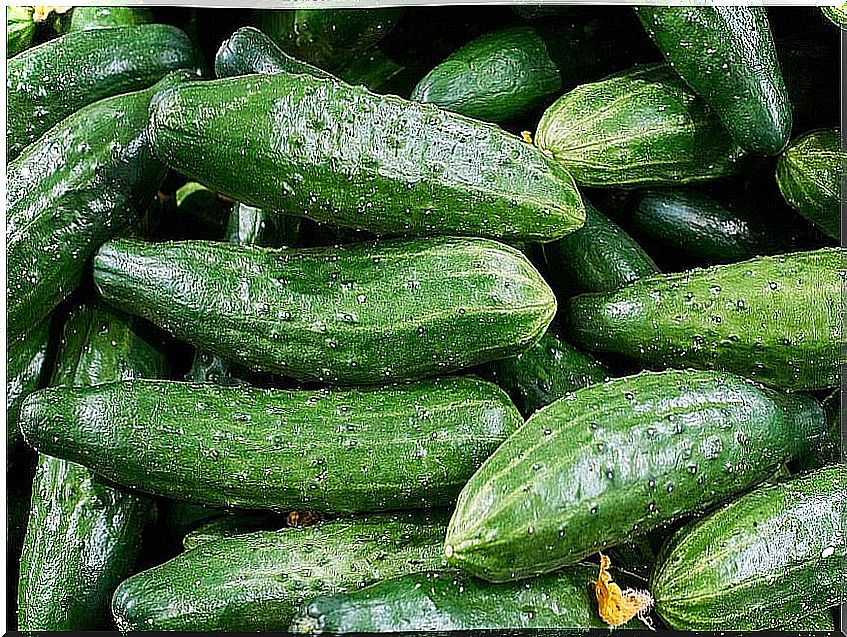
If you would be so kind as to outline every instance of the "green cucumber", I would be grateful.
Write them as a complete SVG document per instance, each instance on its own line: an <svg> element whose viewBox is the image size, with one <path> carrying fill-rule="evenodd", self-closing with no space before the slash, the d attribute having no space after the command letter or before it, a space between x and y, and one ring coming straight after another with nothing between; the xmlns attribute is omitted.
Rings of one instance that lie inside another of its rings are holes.
<svg viewBox="0 0 847 637"><path fill-rule="evenodd" d="M145 7L129 7L75 6L71 12L68 32L82 31L93 29L143 25L154 22L151 10Z"/></svg>
<svg viewBox="0 0 847 637"><path fill-rule="evenodd" d="M140 548L141 531L153 514L152 501L142 496L117 489L102 483L83 466L41 454L33 486L32 508L22 555L18 605L20 631L96 630L106 628L111 596L120 581L129 575ZM64 329L61 349L52 383L59 386L84 386L143 376L161 376L167 372L166 357L135 332L129 320L104 309L79 308L71 314Z"/></svg>
<svg viewBox="0 0 847 637"><path fill-rule="evenodd" d="M829 6L822 6L821 10L824 16L831 22L843 30L847 30L847 2L841 5Z"/></svg>
<svg viewBox="0 0 847 637"><path fill-rule="evenodd" d="M254 27L242 27L233 33L233 35L222 43L215 56L215 76L221 78L252 74L273 74L282 72L311 74L316 77L332 79L332 74L287 54L269 37Z"/></svg>
<svg viewBox="0 0 847 637"><path fill-rule="evenodd" d="M186 551L206 543L237 535L241 535L258 531L273 530L278 530L286 526L285 520L255 513L239 512L220 516L205 523L187 533L183 539L183 546Z"/></svg>
<svg viewBox="0 0 847 637"><path fill-rule="evenodd" d="M680 530L663 550L651 586L658 614L672 629L706 631L767 629L782 626L794 627L804 617L847 602L844 585L847 575L847 470L844 465L834 465L754 490Z"/></svg>
<svg viewBox="0 0 847 637"><path fill-rule="evenodd" d="M847 161L847 153L843 150L838 129L824 129L807 133L792 142L780 157L776 171L776 178L780 191L787 202L804 217L832 238L839 239L841 230L841 219L842 189Z"/></svg>
<svg viewBox="0 0 847 637"><path fill-rule="evenodd" d="M734 143L715 114L683 84L670 67L662 63L640 66L599 81L579 86L561 97L546 110L537 125L535 144L569 171L580 185L600 187L621 186L669 185L702 182L736 174L741 169L743 153Z"/></svg>
<svg viewBox="0 0 847 637"><path fill-rule="evenodd" d="M768 478L782 462L799 454L825 435L826 422L821 407L813 398L800 394L782 394L740 377L725 373L671 370L663 372L645 372L580 389L539 411L493 453L462 490L445 539L445 554L450 564L493 582L521 579L572 564L595 552L738 494Z"/></svg>
<svg viewBox="0 0 847 637"><path fill-rule="evenodd" d="M117 306L149 319L189 343L252 368L279 373L295 379L350 384L413 380L516 355L539 339L555 315L556 302L551 290L527 259L517 250L490 240L474 238L424 238L373 242L324 248L271 249L200 241L151 244L125 240L104 244L94 261L94 281L105 298Z"/></svg>
<svg viewBox="0 0 847 637"><path fill-rule="evenodd" d="M584 214L581 198L570 174L531 145L495 126L394 96L381 96L337 81L283 72L270 75L253 75L194 83L165 92L151 109L151 129L155 151L168 166L232 198L259 207L383 234L465 234L550 241L582 226Z"/></svg>
<svg viewBox="0 0 847 637"><path fill-rule="evenodd" d="M25 397L40 386L44 377L48 374L45 363L48 351L51 320L47 318L36 325L26 337L8 343L6 361L6 420L7 436L6 440L7 460L7 470L11 460L13 451L20 439L18 423L21 404Z"/></svg>
<svg viewBox="0 0 847 637"><path fill-rule="evenodd" d="M590 586L597 578L597 565L579 564L558 573L523 582L496 585L452 571L434 571L410 574L384 580L362 589L315 597L302 605L293 620L289 630L296 634L394 633L408 631L448 631L563 628L608 629L608 625L599 616L594 592Z"/></svg>
<svg viewBox="0 0 847 637"><path fill-rule="evenodd" d="M348 390L269 390L243 386L230 387L170 381L134 381L81 389L48 388L30 395L21 408L21 426L25 439L40 451L79 463L117 483L149 493L208 505L281 511L310 510L341 512L378 511L450 505L474 470L523 422L518 412L499 387L474 377L450 377L408 385Z"/></svg>
<svg viewBox="0 0 847 637"><path fill-rule="evenodd" d="M346 520L327 521L311 526L239 535L203 544L161 565L135 575L122 583L113 596L112 608L118 627L124 632L137 630L206 632L211 631L286 631L297 607L308 598L366 585L385 578L443 567L441 544L445 526L443 514L391 514L384 514Z"/></svg>
<svg viewBox="0 0 847 637"><path fill-rule="evenodd" d="M617 291L581 295L570 300L565 312L570 328L569 337L578 346L597 352L612 352L628 356L648 366L676 367L681 366L724 370L742 374L766 384L787 389L822 389L838 385L841 338L841 276L843 253L839 248L825 248L811 251L761 257L735 263L643 278Z"/></svg>
<svg viewBox="0 0 847 637"><path fill-rule="evenodd" d="M7 58L10 58L29 48L32 42L36 28L36 24L33 18L33 6L6 6L7 32Z"/></svg>
<svg viewBox="0 0 847 637"><path fill-rule="evenodd" d="M831 609L820 611L795 620L794 619L792 624L785 626L785 630L800 631L825 631L833 634L836 630L834 617Z"/></svg>
<svg viewBox="0 0 847 637"><path fill-rule="evenodd" d="M45 317L76 288L91 257L103 242L126 231L142 214L165 176L165 167L153 156L148 135L148 105L157 90L184 80L186 76L176 73L148 90L120 95L89 105L63 121L7 165L7 260L9 287L7 298L8 335L15 339Z"/></svg>
<svg viewBox="0 0 847 637"><path fill-rule="evenodd" d="M771 155L777 155L787 144L792 126L791 106L777 56L765 8L752 6L717 6L677 7L643 6L634 8L645 29L674 69L720 118L727 130L740 147L750 152Z"/></svg>
<svg viewBox="0 0 847 637"><path fill-rule="evenodd" d="M406 82L406 79L413 70L391 58L378 47L354 57L336 71L337 77L348 84L365 86L371 91L377 93L389 93L404 96L409 95L414 87L414 80Z"/></svg>
<svg viewBox="0 0 847 637"><path fill-rule="evenodd" d="M829 424L828 429L828 434L816 448L811 449L797 459L796 467L802 471L815 469L842 461L841 392L840 387L826 396L821 402Z"/></svg>
<svg viewBox="0 0 847 637"><path fill-rule="evenodd" d="M570 392L608 379L608 373L604 366L589 355L573 347L552 331L547 331L538 342L516 357L501 360L490 364L480 372L505 390L525 417Z"/></svg>
<svg viewBox="0 0 847 637"><path fill-rule="evenodd" d="M90 30L72 33L50 40L9 60L6 83L8 91L6 136L8 159L14 159L28 146L51 128L83 107L108 97L149 87L173 70L196 67L198 59L191 43L181 31L169 25L151 24L137 26Z"/></svg>
<svg viewBox="0 0 847 637"><path fill-rule="evenodd" d="M582 228L561 239L542 246L547 272L559 298L566 298L580 293L610 291L621 287L643 277L658 273L659 269L651 257L626 232L591 205L586 199L586 220Z"/></svg>

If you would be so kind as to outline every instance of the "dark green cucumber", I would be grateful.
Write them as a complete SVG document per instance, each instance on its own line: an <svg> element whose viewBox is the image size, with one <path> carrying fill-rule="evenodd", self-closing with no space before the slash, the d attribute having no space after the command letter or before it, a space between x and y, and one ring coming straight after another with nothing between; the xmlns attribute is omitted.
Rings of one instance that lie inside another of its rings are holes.
<svg viewBox="0 0 847 637"><path fill-rule="evenodd" d="M842 193L847 155L842 148L839 131L835 128L809 132L793 141L781 156L777 165L776 178L780 191L787 202L802 215L829 236L836 239L840 238Z"/></svg>
<svg viewBox="0 0 847 637"><path fill-rule="evenodd" d="M658 613L672 629L707 631L768 629L781 626L794 626L805 617L847 602L844 584L847 574L847 469L844 465L834 465L754 490L679 531L664 550L651 585Z"/></svg>
<svg viewBox="0 0 847 637"><path fill-rule="evenodd" d="M6 36L7 50L6 48L7 57L10 58L29 48L32 42L36 28L36 24L33 18L33 6L6 6L6 13L7 31Z"/></svg>
<svg viewBox="0 0 847 637"><path fill-rule="evenodd" d="M841 392L840 388L835 390L824 398L821 402L829 424L828 429L828 435L814 448L797 458L796 468L802 471L820 468L824 466L842 461Z"/></svg>
<svg viewBox="0 0 847 637"><path fill-rule="evenodd" d="M690 7L652 6L635 7L635 11L647 31L669 63L719 117L739 146L748 151L768 155L777 155L788 142L792 125L791 106L777 56L765 8L752 6L715 6Z"/></svg>
<svg viewBox="0 0 847 637"><path fill-rule="evenodd" d="M414 573L384 580L362 589L315 597L302 605L295 616L289 630L296 634L394 633L408 631L458 631L477 630L578 628L609 629L598 614L596 598L590 584L597 579L597 566L580 563L558 573L523 582L496 585L449 570ZM634 621L627 627L636 628Z"/></svg>
<svg viewBox="0 0 847 637"><path fill-rule="evenodd" d="M6 137L8 159L14 159L22 150L60 122L82 108L104 98L149 87L173 70L185 68L196 68L198 58L192 44L180 30L168 25L151 24L138 26L91 30L72 33L50 40L19 55L9 61L6 80L8 92Z"/></svg>
<svg viewBox="0 0 847 637"><path fill-rule="evenodd" d="M346 63L336 71L336 76L343 81L352 85L363 85L373 92L378 93L389 93L402 96L410 95L416 81L407 79L414 69L402 64L390 57L379 48L374 48L355 57Z"/></svg>
<svg viewBox="0 0 847 637"><path fill-rule="evenodd" d="M22 555L18 605L20 630L92 630L106 628L111 596L120 581L129 575L140 548L141 532L153 513L152 500L103 484L82 466L42 454L34 481L31 513ZM155 377L167 373L166 357L134 331L129 320L104 309L78 308L69 318L64 329L61 349L52 383L59 386L84 386L142 376Z"/></svg>
<svg viewBox="0 0 847 637"><path fill-rule="evenodd" d="M68 32L82 31L93 29L132 26L146 24L154 22L151 10L145 7L127 7L77 6L71 12Z"/></svg>
<svg viewBox="0 0 847 637"><path fill-rule="evenodd" d="M501 360L487 366L480 372L505 390L525 417L570 392L608 379L608 373L604 366L589 355L568 344L552 331L547 331L538 342L516 357Z"/></svg>
<svg viewBox="0 0 847 637"><path fill-rule="evenodd" d="M319 221L386 234L465 234L547 241L559 238L582 225L584 214L581 198L569 173L531 145L497 127L448 112L431 105L407 101L395 96L381 96L337 81L283 72L270 75L254 75L194 83L165 92L151 109L151 128L155 152L172 168L238 201Z"/></svg>
<svg viewBox="0 0 847 637"><path fill-rule="evenodd" d="M639 66L597 82L581 85L561 97L544 112L536 131L535 144L567 169L579 184L598 187L621 186L668 185L703 182L735 174L741 169L743 153L732 140L715 114L664 63Z"/></svg>
<svg viewBox="0 0 847 637"><path fill-rule="evenodd" d="M36 325L30 333L24 338L8 342L6 360L6 423L7 437L6 441L7 459L7 469L12 456L12 451L20 439L18 421L21 403L27 395L39 387L44 377L50 373L44 368L48 350L51 320L47 318Z"/></svg>
<svg viewBox="0 0 847 637"><path fill-rule="evenodd" d="M185 550L191 550L202 544L234 536L260 531L278 530L286 526L284 519L277 517L271 517L257 513L235 512L234 513L220 516L205 523L187 533L183 539L183 546Z"/></svg>
<svg viewBox="0 0 847 637"><path fill-rule="evenodd" d="M584 199L586 210L586 221L582 228L561 239L542 246L547 271L560 299L582 293L614 290L643 277L658 273L659 269L649 255L620 227L601 213Z"/></svg>
<svg viewBox="0 0 847 637"><path fill-rule="evenodd" d="M622 354L650 366L682 366L732 371L777 387L789 389L822 389L838 385L841 336L841 276L843 253L838 247L755 258L747 261L649 277L612 292L581 295L570 300L565 312L571 330L567 333L576 345L589 350Z"/></svg>
<svg viewBox="0 0 847 637"><path fill-rule="evenodd" d="M233 33L233 35L222 43L215 57L215 76L221 78L252 74L273 74L281 72L302 73L329 79L334 78L330 73L287 54L269 37L254 27L242 27Z"/></svg>
<svg viewBox="0 0 847 637"><path fill-rule="evenodd" d="M272 249L205 242L147 244L129 240L106 243L94 260L94 280L102 295L115 305L149 319L193 345L254 368L279 373L295 379L352 384L413 380L517 355L540 338L555 314L557 304L550 288L520 251L490 240L474 238L422 238L364 243L324 248Z"/></svg>
<svg viewBox="0 0 847 637"><path fill-rule="evenodd" d="M523 421L506 395L492 383L471 377L450 377L413 384L355 390L272 390L165 381L134 381L80 389L48 388L30 395L21 408L21 426L26 440L39 451L77 462L117 483L157 495L211 505L282 511L311 510L342 512L377 511L450 505L473 472Z"/></svg>
<svg viewBox="0 0 847 637"><path fill-rule="evenodd" d="M782 394L741 377L718 372L668 370L664 372L646 372L583 388L540 410L492 454L462 490L444 542L448 562L492 582L521 579L572 564L597 551L732 497L767 479L782 462L798 455L825 435L826 423L821 407L813 398L800 394Z"/></svg>
<svg viewBox="0 0 847 637"><path fill-rule="evenodd" d="M148 90L119 95L88 106L63 121L30 146L7 166L7 262L9 286L7 301L8 335L17 338L45 317L77 287L88 261L103 242L126 231L143 213L165 175L165 167L153 156L148 135L148 105L157 90L186 79L180 74L173 74Z"/></svg>
<svg viewBox="0 0 847 637"><path fill-rule="evenodd" d="M441 546L446 520L443 515L404 514L391 516L383 514L346 520L329 521L306 527L252 533L205 543L161 565L135 575L120 585L113 598L112 608L118 627L123 631L144 630L173 630L195 632L220 631L286 631L299 604L311 597L367 585L389 577L442 568Z"/></svg>

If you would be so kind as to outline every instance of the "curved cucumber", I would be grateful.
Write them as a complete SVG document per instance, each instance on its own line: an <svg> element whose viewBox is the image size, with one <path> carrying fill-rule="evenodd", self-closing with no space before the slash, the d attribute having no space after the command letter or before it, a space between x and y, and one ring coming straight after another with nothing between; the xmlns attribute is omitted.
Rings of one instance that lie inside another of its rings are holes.
<svg viewBox="0 0 847 637"><path fill-rule="evenodd" d="M153 321L188 342L234 361L301 380L316 380L340 384L382 383L444 373L520 353L541 337L556 312L556 302L551 290L527 259L517 250L487 239L432 238L374 242L326 248L272 249L201 242L147 244L126 240L105 244L94 260L94 280L101 293L113 304Z"/></svg>
<svg viewBox="0 0 847 637"><path fill-rule="evenodd" d="M18 422L21 403L27 395L38 388L44 377L48 375L45 365L48 349L51 319L47 318L35 326L24 338L8 342L6 353L6 419L7 437L6 441L7 459L7 470L11 459L13 450L20 439L20 432Z"/></svg>
<svg viewBox="0 0 847 637"><path fill-rule="evenodd" d="M735 144L715 114L664 64L642 65L597 82L581 85L561 97L544 112L536 131L535 144L569 171L580 185L600 187L621 186L668 185L701 182L735 174L740 170L743 153Z"/></svg>
<svg viewBox="0 0 847 637"><path fill-rule="evenodd" d="M343 512L376 511L450 505L473 472L523 421L506 395L492 383L469 377L452 377L415 384L355 390L266 390L243 386L232 387L165 381L137 381L80 389L50 388L31 394L21 409L21 425L26 440L42 452L78 462L120 484L158 495L210 505L283 511L312 510Z"/></svg>
<svg viewBox="0 0 847 637"><path fill-rule="evenodd" d="M738 494L767 479L782 462L799 454L825 435L826 423L821 407L813 398L800 394L782 394L740 377L724 373L674 370L619 378L582 389L540 410L492 454L462 490L444 542L448 562L488 581L501 582L545 573L576 562L597 551Z"/></svg>
<svg viewBox="0 0 847 637"><path fill-rule="evenodd" d="M6 134L8 159L14 159L27 146L43 135L52 127L82 108L104 98L149 87L173 70L197 67L198 57L186 35L178 29L169 25L151 24L138 26L90 30L72 33L50 40L11 59L7 67L7 87L8 93Z"/></svg>
<svg viewBox="0 0 847 637"><path fill-rule="evenodd" d="M778 154L788 142L792 124L791 106L777 57L765 8L752 6L716 6L680 7L643 6L634 8L645 29L673 67L720 118L727 130L741 147L751 152L773 155Z"/></svg>
<svg viewBox="0 0 847 637"><path fill-rule="evenodd" d="M82 31L93 29L132 26L146 24L154 22L152 13L149 8L141 7L126 7L76 6L71 12L68 32Z"/></svg>
<svg viewBox="0 0 847 637"><path fill-rule="evenodd" d="M184 537L182 542L184 550L191 550L203 544L238 535L242 535L254 532L279 530L287 525L283 519L255 513L239 512L232 513L220 516L207 522L188 532Z"/></svg>
<svg viewBox="0 0 847 637"><path fill-rule="evenodd" d="M331 74L312 65L288 55L269 37L254 27L242 27L234 32L232 36L222 43L215 56L215 76L221 78L252 74L273 74L281 72L310 74L317 77L333 79Z"/></svg>
<svg viewBox="0 0 847 637"><path fill-rule="evenodd" d="M780 626L795 626L807 616L847 602L843 584L847 577L847 470L844 465L833 465L754 490L679 531L664 550L651 585L659 615L672 629L709 631L766 629Z"/></svg>
<svg viewBox="0 0 847 637"><path fill-rule="evenodd" d="M616 352L652 366L685 366L732 371L774 386L789 389L822 389L839 384L841 287L839 271L843 269L843 252L835 247L799 252L645 278L614 292L581 295L571 299L565 311L570 327L569 336L577 345L593 351Z"/></svg>
<svg viewBox="0 0 847 637"><path fill-rule="evenodd" d="M781 156L777 165L776 178L780 191L787 202L802 215L829 236L836 239L840 238L842 193L847 155L842 148L839 132L836 128L809 132L792 142Z"/></svg>
<svg viewBox="0 0 847 637"><path fill-rule="evenodd" d="M581 198L570 174L531 145L497 127L395 96L381 96L337 81L283 72L271 75L257 75L198 82L166 92L151 109L151 128L155 152L172 168L239 201L345 227L352 227L382 234L465 234L550 241L582 226L584 214Z"/></svg>
<svg viewBox="0 0 847 637"><path fill-rule="evenodd" d="M307 599L322 594L333 593L403 574L442 568L441 546L445 525L444 516L415 514L389 515L383 514L346 520L329 521L306 527L252 533L206 543L161 565L133 576L120 585L113 598L112 609L118 628L126 632L135 630L204 632L215 631L286 631L297 607Z"/></svg>

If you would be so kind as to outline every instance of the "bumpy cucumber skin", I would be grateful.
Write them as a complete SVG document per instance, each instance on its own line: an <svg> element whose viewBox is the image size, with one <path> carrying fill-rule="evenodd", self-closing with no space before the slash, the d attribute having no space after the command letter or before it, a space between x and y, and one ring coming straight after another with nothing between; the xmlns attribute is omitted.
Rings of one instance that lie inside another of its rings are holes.
<svg viewBox="0 0 847 637"><path fill-rule="evenodd" d="M214 64L216 77L221 78L252 74L274 74L279 72L302 73L324 78L333 78L331 74L312 65L288 55L269 37L254 27L242 27L222 43L216 54Z"/></svg>
<svg viewBox="0 0 847 637"><path fill-rule="evenodd" d="M587 292L612 291L643 277L658 273L659 269L651 257L621 228L585 201L586 221L582 228L557 241L542 246L547 271L559 297L564 298Z"/></svg>
<svg viewBox="0 0 847 637"><path fill-rule="evenodd" d="M516 355L541 338L556 312L554 294L524 255L512 248L486 239L460 238L428 238L362 243L329 248L267 249L199 241L151 244L125 240L105 244L94 259L94 280L101 293L114 305L147 318L191 344L256 369L280 373L291 378L342 384L376 383L416 379Z"/></svg>
<svg viewBox="0 0 847 637"><path fill-rule="evenodd" d="M780 191L787 202L802 215L829 236L836 239L840 238L841 222L841 193L847 154L842 150L840 135L837 129L824 129L810 132L793 141L781 156L777 165L776 178Z"/></svg>
<svg viewBox="0 0 847 637"><path fill-rule="evenodd" d="M48 388L32 394L22 407L21 422L26 440L42 452L78 462L120 484L162 496L212 505L253 509L361 512L451 505L465 482L485 460L523 421L504 392L491 383L471 377L452 377L439 380L367 390L265 390L246 386L230 387L167 381L136 381L83 389Z"/></svg>
<svg viewBox="0 0 847 637"><path fill-rule="evenodd" d="M149 8L141 7L97 7L77 6L72 9L68 32L82 31L92 29L131 26L153 23L153 15Z"/></svg>
<svg viewBox="0 0 847 637"><path fill-rule="evenodd" d="M7 66L8 113L6 131L8 159L14 159L28 146L52 127L82 108L104 98L149 87L174 69L195 69L199 61L190 40L178 29L169 25L151 24L138 26L88 30L64 35L32 48L10 60Z"/></svg>
<svg viewBox="0 0 847 637"><path fill-rule="evenodd" d="M516 357L501 360L487 366L480 372L506 391L520 411L526 417L570 392L608 379L608 372L600 362L569 344L549 330L538 342Z"/></svg>
<svg viewBox="0 0 847 637"><path fill-rule="evenodd" d="M580 185L599 187L635 187L649 185L669 185L703 182L735 174L741 169L743 153L732 140L715 114L664 64L650 64L591 83L579 86L561 97L545 111L536 129L535 144L565 167Z"/></svg>
<svg viewBox="0 0 847 637"><path fill-rule="evenodd" d="M650 365L728 370L776 387L788 389L822 389L838 385L841 335L841 276L843 252L840 248L825 248L812 251L754 258L746 261L645 278L615 292L580 295L571 299L565 309L571 340L590 351L615 352Z"/></svg>
<svg viewBox="0 0 847 637"><path fill-rule="evenodd" d="M650 588L655 597L657 612L670 627L679 630L752 630L794 625L804 617L847 602L844 586L847 572L847 470L843 464L830 466L754 490L680 530L663 550Z"/></svg>
<svg viewBox="0 0 847 637"><path fill-rule="evenodd" d="M451 564L492 582L520 579L575 563L595 552L737 494L766 479L784 461L795 456L824 436L826 425L821 407L813 398L800 394L781 394L743 378L724 373L674 370L620 378L581 389L537 412L493 453L462 490L445 539L445 554Z"/></svg>
<svg viewBox="0 0 847 637"><path fill-rule="evenodd" d="M208 542L216 541L225 538L260 531L278 530L286 526L285 521L278 517L272 517L256 513L240 512L224 515L211 520L188 532L183 538L182 545L185 550L190 550Z"/></svg>
<svg viewBox="0 0 847 637"><path fill-rule="evenodd" d="M7 262L9 287L7 301L9 337L16 338L42 320L77 287L87 262L102 243L126 230L140 215L154 196L167 170L151 151L147 127L148 104L157 88L121 95L89 105L57 125L7 166ZM158 87L177 79L167 78Z"/></svg>
<svg viewBox="0 0 847 637"><path fill-rule="evenodd" d="M163 564L129 578L114 593L112 608L118 627L123 631L143 630L220 631L286 631L299 604L315 596L367 585L379 580L409 573L442 568L441 546L446 518L442 515L403 514L399 515L377 515L353 519L322 522L312 526L246 534L203 544Z"/></svg>
<svg viewBox="0 0 847 637"><path fill-rule="evenodd" d="M111 596L119 582L130 574L140 547L142 530L153 514L152 500L103 484L83 466L41 454L33 485L32 508L22 555L18 605L20 630L92 630L106 628ZM160 376L167 373L167 362L163 354L133 331L130 321L101 308L77 308L66 323L53 384L64 386L83 386L142 376Z"/></svg>
<svg viewBox="0 0 847 637"><path fill-rule="evenodd" d="M772 155L778 154L787 145L792 125L791 106L779 64L765 8L750 6L718 6L678 7L643 6L634 8L645 29L674 68L717 114L739 146L751 152Z"/></svg>
<svg viewBox="0 0 847 637"><path fill-rule="evenodd" d="M291 632L304 634L393 633L405 631L436 631L559 628L609 628L598 615L596 598L590 584L597 579L597 566L579 563L558 573L519 583L494 585L450 570L415 573L381 581L363 589L316 597L302 605L289 628Z"/></svg>
<svg viewBox="0 0 847 637"><path fill-rule="evenodd" d="M37 389L46 373L45 364L49 342L50 322L49 318L42 321L24 338L9 342L7 346L6 373L7 469L12 456L12 451L20 439L20 432L18 428L18 421L21 403L28 394Z"/></svg>
<svg viewBox="0 0 847 637"><path fill-rule="evenodd" d="M200 82L166 92L151 109L151 127L154 149L167 165L239 201L345 227L353 227L381 234L453 234L550 241L582 226L585 210L573 179L562 167L519 138L495 126L395 96L382 96L333 80L282 72L271 75L254 75Z"/></svg>

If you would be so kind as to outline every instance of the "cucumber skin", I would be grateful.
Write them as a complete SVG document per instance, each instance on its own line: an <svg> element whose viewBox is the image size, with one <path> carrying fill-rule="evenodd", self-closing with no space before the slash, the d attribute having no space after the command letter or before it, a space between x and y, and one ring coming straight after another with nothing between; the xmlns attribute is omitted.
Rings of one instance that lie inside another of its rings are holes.
<svg viewBox="0 0 847 637"><path fill-rule="evenodd" d="M205 632L210 631L286 631L297 606L313 596L364 586L385 578L408 573L442 568L441 545L446 519L443 515L404 514L391 516L383 514L353 519L322 522L312 526L246 534L203 544L159 566L132 576L116 590L112 603L112 609L119 629L125 632L136 630Z"/></svg>
<svg viewBox="0 0 847 637"><path fill-rule="evenodd" d="M529 144L495 126L395 96L382 96L333 80L282 72L213 80L166 91L151 109L151 130L155 152L170 167L238 201L339 226L366 230L379 234L451 234L526 239L543 242L558 238L583 225L584 209L574 181L566 171Z"/></svg>
<svg viewBox="0 0 847 637"><path fill-rule="evenodd" d="M279 373L298 380L314 380L337 384L368 384L417 379L516 355L539 339L557 311L552 291L526 258L513 248L482 238L428 238L374 242L324 248L272 249L201 242L146 244L125 239L105 244L94 259L94 280L102 295L116 306L145 317L189 343L252 368Z"/></svg>
<svg viewBox="0 0 847 637"><path fill-rule="evenodd" d="M21 403L27 395L38 388L44 376L50 374L45 367L48 350L51 320L48 318L38 323L26 337L15 341L9 341L7 345L6 376L6 421L7 437L6 441L7 457L7 470L11 461L13 450L21 440L18 424Z"/></svg>
<svg viewBox="0 0 847 637"><path fill-rule="evenodd" d="M316 597L302 605L291 624L289 632L310 634L393 633L408 631L442 631L499 629L574 628L608 629L608 625L598 616L596 599L590 585L597 577L597 567L592 564L579 564L557 573L525 582L494 585L450 570L415 573L384 580L362 589ZM637 628L635 619L627 628Z"/></svg>
<svg viewBox="0 0 847 637"><path fill-rule="evenodd" d="M153 516L153 502L147 498L103 484L82 466L41 454L33 485L32 507L22 555L18 602L20 630L93 630L106 628L111 596L118 584L130 574L140 547L142 530ZM76 308L66 323L53 383L62 386L82 386L141 376L160 376L168 373L165 356L134 332L129 321L103 308Z"/></svg>
<svg viewBox="0 0 847 637"><path fill-rule="evenodd" d="M783 461L799 454L825 435L826 424L821 407L813 398L800 394L781 394L743 378L723 373L674 370L619 378L577 391L539 411L490 456L462 490L446 535L445 552L450 564L492 582L520 579L572 564L598 551L731 497L768 478Z"/></svg>
<svg viewBox="0 0 847 637"><path fill-rule="evenodd" d="M643 6L634 8L645 29L674 68L716 113L739 146L751 152L767 155L777 155L787 144L792 126L791 105L782 75L765 8L749 6L720 6L674 7Z"/></svg>
<svg viewBox="0 0 847 637"><path fill-rule="evenodd" d="M311 510L353 513L451 505L465 482L500 443L522 424L522 418L505 394L493 384L470 377L453 377L411 385L337 391L317 390L265 390L244 386L228 387L170 381L135 381L82 389L49 388L31 395L22 408L21 421L25 439L40 451L80 463L119 484L153 494L208 505L280 511Z"/></svg>
<svg viewBox="0 0 847 637"><path fill-rule="evenodd" d="M671 627L678 630L757 630L781 625L794 627L803 617L847 602L843 584L847 576L847 545L845 541L847 514L847 471L844 464L830 466L754 490L679 531L662 551L651 586L660 616Z"/></svg>
<svg viewBox="0 0 847 637"><path fill-rule="evenodd" d="M271 517L255 513L236 511L208 521L187 533L183 538L182 545L185 550L191 550L203 544L234 536L260 531L275 531L287 526L284 520L278 517Z"/></svg>
<svg viewBox="0 0 847 637"><path fill-rule="evenodd" d="M841 331L840 322L842 251L838 248L823 249L756 258L746 261L645 278L615 292L582 295L570 299L565 311L570 330L568 334L575 344L591 351L616 352L651 366L683 366L731 371L779 388L795 390L821 389L838 385Z"/></svg>
<svg viewBox="0 0 847 637"><path fill-rule="evenodd" d="M173 70L197 68L199 58L187 36L178 29L169 25L152 24L110 29L97 29L72 33L54 39L32 48L10 60L7 69L7 160L13 159L52 127L82 108L97 101L119 94L148 88Z"/></svg>
<svg viewBox="0 0 847 637"><path fill-rule="evenodd" d="M776 179L780 190L787 203L830 237L838 240L841 229L841 193L847 154L842 150L840 135L837 129L810 131L792 142L781 156L777 164Z"/></svg>
<svg viewBox="0 0 847 637"><path fill-rule="evenodd" d="M33 7L29 6L6 6L6 29L7 59L16 55L29 48L31 45L36 28L33 18Z"/></svg>
<svg viewBox="0 0 847 637"><path fill-rule="evenodd" d="M234 32L232 36L223 42L216 54L214 64L216 77L221 78L252 74L273 74L281 72L302 73L329 79L334 78L331 74L310 64L297 59L287 54L267 35L252 27L242 27Z"/></svg>
<svg viewBox="0 0 847 637"><path fill-rule="evenodd" d="M149 8L141 7L97 7L77 6L72 9L68 32L72 32L103 28L109 28L140 25L154 22L153 15Z"/></svg>

